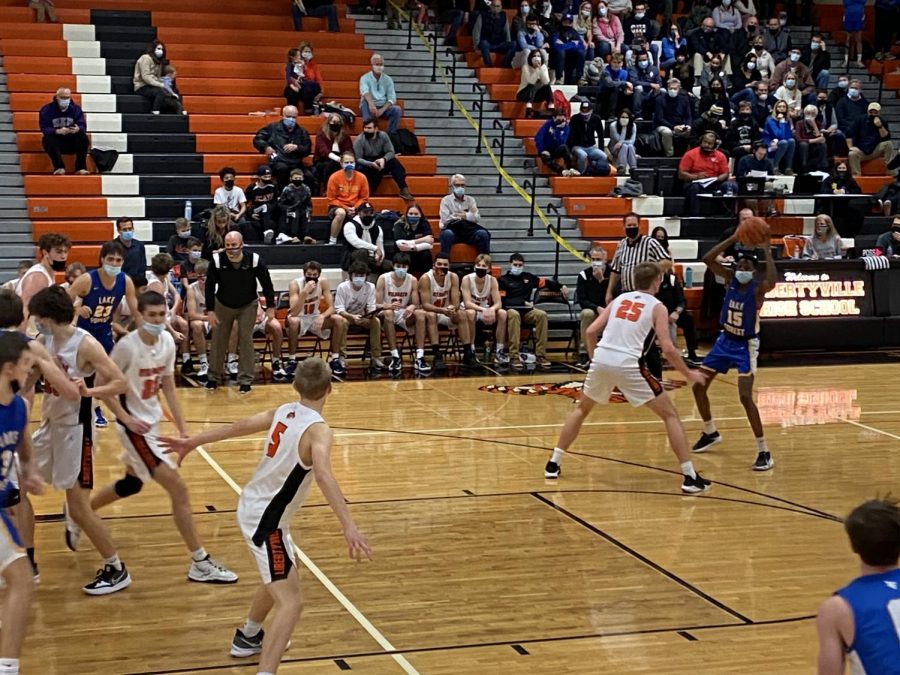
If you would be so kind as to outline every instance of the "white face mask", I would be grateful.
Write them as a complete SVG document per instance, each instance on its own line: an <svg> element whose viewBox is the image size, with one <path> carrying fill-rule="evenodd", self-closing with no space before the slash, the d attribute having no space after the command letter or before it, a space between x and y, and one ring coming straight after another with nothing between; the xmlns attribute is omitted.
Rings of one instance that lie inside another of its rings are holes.
<svg viewBox="0 0 900 675"><path fill-rule="evenodd" d="M60 110L66 111L70 104L70 99L68 98L59 98L61 99L57 99Z"/></svg>
<svg viewBox="0 0 900 675"><path fill-rule="evenodd" d="M747 69L751 71L755 70L757 65L755 61L752 61L747 63Z"/></svg>
<svg viewBox="0 0 900 675"><path fill-rule="evenodd" d="M737 281L741 284L746 284L753 280L753 271L739 270L735 272L735 277Z"/></svg>
<svg viewBox="0 0 900 675"><path fill-rule="evenodd" d="M162 58L164 54L164 49L160 47L157 47L154 51L155 56L158 58Z"/></svg>
<svg viewBox="0 0 900 675"><path fill-rule="evenodd" d="M627 126L630 120L628 117L620 117L619 120L620 126L624 127Z"/></svg>
<svg viewBox="0 0 900 675"><path fill-rule="evenodd" d="M800 57L800 55L796 53L792 53L791 52L790 57L791 62L795 62L799 61Z"/></svg>
<svg viewBox="0 0 900 675"><path fill-rule="evenodd" d="M590 9L586 9L588 10L584 10L581 12L581 16L585 18L590 18L592 13Z"/></svg>
<svg viewBox="0 0 900 675"><path fill-rule="evenodd" d="M634 14L634 18L639 21L643 19L645 17L645 13L643 12L638 12Z"/></svg>
<svg viewBox="0 0 900 675"><path fill-rule="evenodd" d="M603 17L607 17L608 9L605 7L600 7L599 10L599 16Z"/></svg>
<svg viewBox="0 0 900 675"><path fill-rule="evenodd" d="M379 74L383 73L384 69L384 65L372 65L372 70L375 74Z"/></svg>
<svg viewBox="0 0 900 675"><path fill-rule="evenodd" d="M309 51L306 51L302 52L301 57L304 61L308 61L312 60L313 56L313 52Z"/></svg>
<svg viewBox="0 0 900 675"><path fill-rule="evenodd" d="M353 278L352 276L352 282L353 286L358 287L356 288L362 287L365 282L365 277L354 276Z"/></svg>
<svg viewBox="0 0 900 675"><path fill-rule="evenodd" d="M597 269L601 269L605 268L605 264L607 264L603 261L596 261L592 260L591 263L591 267L596 270Z"/></svg>
<svg viewBox="0 0 900 675"><path fill-rule="evenodd" d="M668 95L673 98L678 96L679 89L668 89Z"/></svg>
<svg viewBox="0 0 900 675"><path fill-rule="evenodd" d="M795 85L795 80L791 79L787 80L785 80L785 86L789 89L793 89Z"/></svg>

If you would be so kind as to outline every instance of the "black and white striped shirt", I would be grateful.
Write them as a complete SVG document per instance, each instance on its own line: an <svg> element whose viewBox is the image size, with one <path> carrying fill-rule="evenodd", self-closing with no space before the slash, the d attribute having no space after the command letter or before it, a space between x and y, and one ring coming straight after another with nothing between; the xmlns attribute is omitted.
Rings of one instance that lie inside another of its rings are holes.
<svg viewBox="0 0 900 675"><path fill-rule="evenodd" d="M657 262L670 259L669 255L657 240L648 236L642 235L632 244L626 237L620 241L611 263L611 269L620 275L621 292L634 291L633 270L639 264L645 262Z"/></svg>

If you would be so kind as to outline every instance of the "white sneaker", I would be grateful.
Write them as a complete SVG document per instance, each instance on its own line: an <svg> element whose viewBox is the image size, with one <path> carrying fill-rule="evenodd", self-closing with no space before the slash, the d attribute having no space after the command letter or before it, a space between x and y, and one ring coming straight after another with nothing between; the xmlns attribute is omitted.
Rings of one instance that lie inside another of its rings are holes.
<svg viewBox="0 0 900 675"><path fill-rule="evenodd" d="M214 561L208 556L200 561L192 561L187 577L189 581L219 584L227 584L236 583L238 579L238 575Z"/></svg>
<svg viewBox="0 0 900 675"><path fill-rule="evenodd" d="M207 378L208 374L209 367L207 362L201 362L197 371L196 372L196 378L203 379Z"/></svg>
<svg viewBox="0 0 900 675"><path fill-rule="evenodd" d="M65 524L65 542L67 547L72 551L77 551L80 540L81 530L79 527L69 515L67 505L64 501L63 506L63 512Z"/></svg>
<svg viewBox="0 0 900 675"><path fill-rule="evenodd" d="M269 229L268 229L264 231L264 242L267 244L271 244L273 240L275 234L273 230Z"/></svg>
<svg viewBox="0 0 900 675"><path fill-rule="evenodd" d="M227 364L227 370L230 377L236 377L238 373L238 361L229 361Z"/></svg>

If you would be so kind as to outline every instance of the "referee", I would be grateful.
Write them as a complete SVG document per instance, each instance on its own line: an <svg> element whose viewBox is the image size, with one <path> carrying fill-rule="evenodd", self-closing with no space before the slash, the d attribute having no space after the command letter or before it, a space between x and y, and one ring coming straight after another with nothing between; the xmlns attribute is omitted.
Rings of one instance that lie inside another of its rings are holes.
<svg viewBox="0 0 900 675"><path fill-rule="evenodd" d="M634 270L637 265L646 262L659 262L671 259L667 252L657 240L648 236L640 234L640 218L638 214L632 212L624 216L623 221L625 236L619 243L611 264L611 272L608 286L606 292L606 305L610 304L616 294L635 290L634 285Z"/></svg>

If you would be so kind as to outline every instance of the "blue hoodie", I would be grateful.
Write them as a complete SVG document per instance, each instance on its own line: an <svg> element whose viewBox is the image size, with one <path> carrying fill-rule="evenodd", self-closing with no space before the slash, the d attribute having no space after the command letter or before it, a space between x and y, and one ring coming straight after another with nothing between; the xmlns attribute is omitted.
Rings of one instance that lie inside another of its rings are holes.
<svg viewBox="0 0 900 675"><path fill-rule="evenodd" d="M554 120L550 118L541 127L535 137L535 142L538 153L546 152L551 152L557 148L566 144L570 131L570 127L567 122L563 128L556 127Z"/></svg>
<svg viewBox="0 0 900 675"><path fill-rule="evenodd" d="M74 101L70 101L68 108L64 111L61 110L55 98L54 100L42 107L39 113L39 124L41 132L45 135L55 135L57 129L68 127L73 125L77 125L82 133L86 132L86 120L82 109Z"/></svg>

